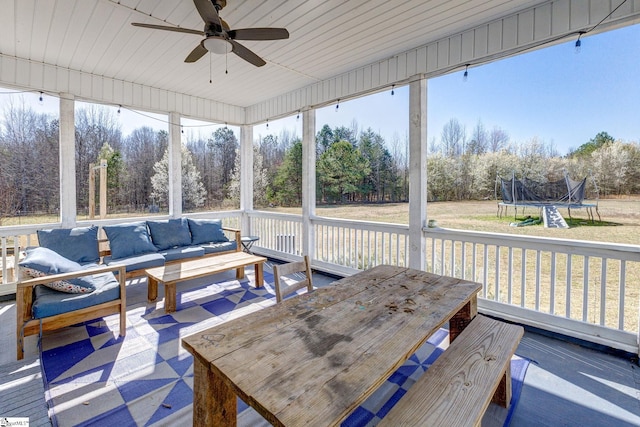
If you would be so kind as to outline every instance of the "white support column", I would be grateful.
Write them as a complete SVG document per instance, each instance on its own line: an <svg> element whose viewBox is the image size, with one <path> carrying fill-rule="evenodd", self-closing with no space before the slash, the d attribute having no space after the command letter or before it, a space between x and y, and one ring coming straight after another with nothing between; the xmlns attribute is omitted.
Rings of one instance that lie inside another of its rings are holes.
<svg viewBox="0 0 640 427"><path fill-rule="evenodd" d="M172 111L169 115L169 139L168 143L169 155L168 169L169 175L168 195L169 209L169 214L171 217L178 218L182 216L182 184L181 161L181 137L180 114Z"/></svg>
<svg viewBox="0 0 640 427"><path fill-rule="evenodd" d="M75 103L73 94L61 93L60 96L59 114L60 118L59 125L59 150L60 182L60 220L63 227L72 227L76 225L77 216L76 202L77 198L76 193L75 143L75 114L74 109Z"/></svg>
<svg viewBox="0 0 640 427"><path fill-rule="evenodd" d="M422 77L410 83L409 110L409 136L410 140L409 161L409 177L410 181L409 190L409 267L411 268L423 270L425 266L426 242L422 229L426 224L427 182L426 166L427 140L427 79Z"/></svg>
<svg viewBox="0 0 640 427"><path fill-rule="evenodd" d="M308 109L303 111L303 131L302 154L302 230L303 234L302 239L302 251L303 255L308 255L312 261L315 256L315 230L311 221L316 212L316 152L315 131L316 123L315 109Z"/></svg>
<svg viewBox="0 0 640 427"><path fill-rule="evenodd" d="M254 164L253 147L253 125L244 125L241 127L240 144L240 208L242 212L241 229L243 235L252 235L249 214L253 210L254 174L253 162Z"/></svg>

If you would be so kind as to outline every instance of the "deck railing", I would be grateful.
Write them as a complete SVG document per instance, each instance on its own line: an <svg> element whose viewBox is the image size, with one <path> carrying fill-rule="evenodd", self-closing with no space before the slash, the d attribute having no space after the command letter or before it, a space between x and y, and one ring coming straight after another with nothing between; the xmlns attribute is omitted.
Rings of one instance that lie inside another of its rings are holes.
<svg viewBox="0 0 640 427"><path fill-rule="evenodd" d="M636 352L638 347L638 327L640 296L640 246L466 231L435 228L426 228L424 233L427 238L427 271L477 281L483 284L479 306L497 315L557 332L605 344Z"/></svg>
<svg viewBox="0 0 640 427"><path fill-rule="evenodd" d="M382 264L408 266L408 226L396 224L316 217L311 220L315 231L315 252L312 256L315 262L343 267L347 269L360 270L367 269Z"/></svg>
<svg viewBox="0 0 640 427"><path fill-rule="evenodd" d="M479 302L481 311L511 320L633 352L638 352L638 325L640 309L640 246L546 238L434 228L425 228L426 248L425 270L432 272L477 281L483 284ZM380 264L408 266L408 226L404 225L318 217L310 219L314 242L310 254L314 268L338 274L348 274ZM242 230L243 235L252 234L261 238L253 247L258 253L284 259L298 259L303 253L303 221L300 215L260 212L231 211L202 214L190 214L185 216L201 218L221 218L224 225L240 228L242 215L248 215L250 230ZM2 281L0 285L0 295L15 292L14 268L20 249L37 243L36 229L60 227L60 223L34 226L2 227L0 231ZM128 219L93 221L97 225L112 224L137 220ZM87 220L78 225L90 225Z"/></svg>

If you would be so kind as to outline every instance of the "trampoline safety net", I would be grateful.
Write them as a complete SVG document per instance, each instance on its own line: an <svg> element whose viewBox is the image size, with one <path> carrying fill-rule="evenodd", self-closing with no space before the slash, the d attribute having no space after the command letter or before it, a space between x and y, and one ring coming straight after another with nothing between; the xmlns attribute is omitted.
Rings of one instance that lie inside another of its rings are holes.
<svg viewBox="0 0 640 427"><path fill-rule="evenodd" d="M525 178L521 180L514 177L507 180L500 178L502 200L504 204L524 205L528 204L539 205L581 205L585 199L586 177L580 181L575 181L567 177L556 181L540 182Z"/></svg>

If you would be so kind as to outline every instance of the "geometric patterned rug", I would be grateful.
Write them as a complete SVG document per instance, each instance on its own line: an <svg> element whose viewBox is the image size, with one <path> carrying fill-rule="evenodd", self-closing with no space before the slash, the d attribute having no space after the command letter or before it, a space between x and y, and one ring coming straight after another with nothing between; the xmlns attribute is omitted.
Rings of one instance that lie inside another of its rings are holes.
<svg viewBox="0 0 640 427"><path fill-rule="evenodd" d="M265 286L256 290L247 278L239 281L234 279L210 283L204 282L177 294L177 312L166 315L161 297L156 304L143 301L129 303L127 309L127 333L124 339L117 336L118 318L114 315L60 330L42 337L41 361L49 414L54 426L120 426L192 425L193 376L192 356L181 347L181 338L275 303L275 294L271 285L274 277L265 271ZM368 399L343 422L343 426L374 426L390 409L445 348L448 334L444 329L433 336ZM512 401L509 411L492 403L483 421L483 425L503 426L509 424L510 416L518 400L528 361L515 356L512 362ZM270 426L265 420L243 402L238 400L239 426ZM142 287L146 295L146 283L133 284Z"/></svg>

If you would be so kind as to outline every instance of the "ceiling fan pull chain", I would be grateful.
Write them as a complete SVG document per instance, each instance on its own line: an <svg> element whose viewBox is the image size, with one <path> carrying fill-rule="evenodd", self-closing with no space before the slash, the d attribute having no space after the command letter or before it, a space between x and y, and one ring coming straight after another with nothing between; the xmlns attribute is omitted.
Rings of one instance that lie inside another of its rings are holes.
<svg viewBox="0 0 640 427"><path fill-rule="evenodd" d="M210 84L212 84L212 55L213 54L209 53L210 61Z"/></svg>
<svg viewBox="0 0 640 427"><path fill-rule="evenodd" d="M228 74L228 46L224 49L226 50L225 55L225 74Z"/></svg>

